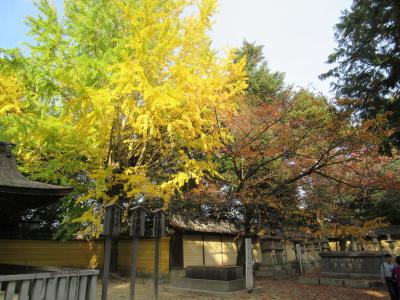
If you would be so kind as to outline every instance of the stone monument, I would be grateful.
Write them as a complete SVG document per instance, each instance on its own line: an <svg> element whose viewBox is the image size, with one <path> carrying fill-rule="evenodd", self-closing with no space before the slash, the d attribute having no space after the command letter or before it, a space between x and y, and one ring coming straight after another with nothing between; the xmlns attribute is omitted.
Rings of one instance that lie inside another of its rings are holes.
<svg viewBox="0 0 400 300"><path fill-rule="evenodd" d="M324 252L320 254L321 256L321 276L328 277L352 278L365 279L380 279L380 266L383 262L384 252Z"/></svg>

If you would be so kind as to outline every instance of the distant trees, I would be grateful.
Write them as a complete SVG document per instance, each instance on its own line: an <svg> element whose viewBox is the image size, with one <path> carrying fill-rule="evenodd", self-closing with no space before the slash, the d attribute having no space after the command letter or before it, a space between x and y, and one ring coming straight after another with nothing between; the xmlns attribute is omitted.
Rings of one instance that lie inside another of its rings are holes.
<svg viewBox="0 0 400 300"><path fill-rule="evenodd" d="M245 69L248 79L248 85L246 89L246 94L248 98L253 97L253 100L258 99L258 101L267 101L274 97L276 97L286 90L284 79L284 73L279 72L277 71L273 72L269 69L268 64L263 55L263 46L245 41L243 41L242 46L237 51L237 60L244 58L246 59L246 64Z"/></svg>
<svg viewBox="0 0 400 300"><path fill-rule="evenodd" d="M400 147L400 3L396 0L354 0L351 9L344 11L340 21L336 26L336 36L338 45L334 52L330 55L328 61L334 67L321 77L334 79L332 86L338 97L343 98L341 105L347 109L354 110L356 116L362 120L373 119L380 114L386 114L389 121L387 126L393 130L390 136L383 140L384 151L389 152L392 146Z"/></svg>
<svg viewBox="0 0 400 300"><path fill-rule="evenodd" d="M249 78L249 85L244 96L236 97L237 110L218 115L219 125L226 127L232 138L224 142L222 151L215 154L215 160L219 165L219 176L213 180L209 180L187 195L190 204L174 207L197 212L190 217L198 215L199 210L213 219L225 219L236 223L245 233L256 232L265 227L298 229L302 227L310 232L320 232L322 226L333 225L345 228L349 219L358 219L359 225L374 224L374 219L385 216L369 209L376 205L375 197L380 193L398 188L397 179L388 175L395 171L386 172L397 164L397 155L390 158L379 155L379 147L382 137L389 135L391 131L385 129L387 120L383 115L364 122L355 122L351 112L342 111L321 96L317 96L305 90L294 91L282 84L267 85L265 78L277 78L266 68L258 68L262 65L267 66L262 57L258 64L252 63L252 59L248 60L246 67ZM261 47L245 42L239 51L239 55L261 53ZM340 194L346 199L343 203ZM263 78L260 84L257 78Z"/></svg>

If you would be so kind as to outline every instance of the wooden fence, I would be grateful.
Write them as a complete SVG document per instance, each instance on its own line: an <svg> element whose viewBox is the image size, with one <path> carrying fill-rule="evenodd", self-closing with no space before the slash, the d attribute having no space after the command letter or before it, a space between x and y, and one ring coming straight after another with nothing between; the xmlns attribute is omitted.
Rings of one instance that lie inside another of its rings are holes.
<svg viewBox="0 0 400 300"><path fill-rule="evenodd" d="M47 268L34 273L10 275L0 275L0 290L5 291L0 293L4 295L4 300L11 300L15 299L24 300L65 300L69 299L84 300L96 300L96 291L97 277L100 271L94 270L51 269Z"/></svg>

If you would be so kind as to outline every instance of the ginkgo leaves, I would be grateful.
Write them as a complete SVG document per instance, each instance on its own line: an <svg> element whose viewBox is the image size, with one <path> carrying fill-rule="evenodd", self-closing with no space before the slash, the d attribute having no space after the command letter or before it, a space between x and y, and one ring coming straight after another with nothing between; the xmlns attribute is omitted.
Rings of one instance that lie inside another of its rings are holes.
<svg viewBox="0 0 400 300"><path fill-rule="evenodd" d="M12 76L2 75L0 73L0 116L8 114L20 114L23 107L22 97L23 95L23 87L18 83L16 78Z"/></svg>
<svg viewBox="0 0 400 300"><path fill-rule="evenodd" d="M102 211L100 206L113 202L130 203L141 197L162 198L165 204L190 181L198 182L205 176L215 173L215 166L211 160L212 155L220 148L223 140L231 138L229 132L220 126L217 116L220 111L232 111L235 107L232 98L241 93L245 87L244 59L234 62L234 52L220 58L213 49L208 35L216 5L216 0L189 1L183 0L164 1L160 0L64 0L64 16L59 16L56 9L45 0L40 0L37 5L40 11L39 16L29 18L27 23L34 40L29 46L30 52L20 57L4 56L2 63L9 63L14 79L4 78L0 84L1 114L10 114L13 119L1 136L18 144L23 168L40 180L72 185L76 188L77 210L69 208L70 216L65 220L81 222L86 233L98 234ZM84 215L75 218L82 207L88 208ZM22 99L29 102L24 106Z"/></svg>

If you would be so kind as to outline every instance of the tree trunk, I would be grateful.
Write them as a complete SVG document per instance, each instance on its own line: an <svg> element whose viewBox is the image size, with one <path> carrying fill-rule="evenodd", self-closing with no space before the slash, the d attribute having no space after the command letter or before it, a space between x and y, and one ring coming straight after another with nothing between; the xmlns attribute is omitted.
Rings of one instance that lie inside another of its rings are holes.
<svg viewBox="0 0 400 300"><path fill-rule="evenodd" d="M240 240L238 251L236 263L237 266L242 266L244 271L245 259L245 252L244 239Z"/></svg>

